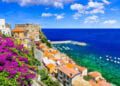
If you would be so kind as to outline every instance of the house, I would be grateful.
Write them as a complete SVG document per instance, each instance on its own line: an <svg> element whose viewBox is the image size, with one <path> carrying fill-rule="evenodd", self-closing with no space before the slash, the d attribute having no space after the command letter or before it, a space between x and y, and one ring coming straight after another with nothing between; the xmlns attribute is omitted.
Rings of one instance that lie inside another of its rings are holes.
<svg viewBox="0 0 120 86"><path fill-rule="evenodd" d="M93 86L113 86L105 80L100 73L95 71L96 72L91 72L88 74L91 78L91 80L89 80L89 83Z"/></svg>
<svg viewBox="0 0 120 86"><path fill-rule="evenodd" d="M46 67L48 70L50 74L56 74L57 72L57 68L55 64L50 63L46 65Z"/></svg>
<svg viewBox="0 0 120 86"><path fill-rule="evenodd" d="M90 80L89 82L91 86L98 86L98 85L94 80Z"/></svg>
<svg viewBox="0 0 120 86"><path fill-rule="evenodd" d="M14 27L16 28L12 30L13 36L17 43L18 44L23 44L25 48L26 46L27 48L26 44L27 44L25 40L25 34L24 36L25 30L23 28L19 27Z"/></svg>
<svg viewBox="0 0 120 86"><path fill-rule="evenodd" d="M72 68L79 71L81 76L82 76L82 77L87 75L87 70L88 72L87 68L79 66L73 63L67 63L66 66L70 68Z"/></svg>
<svg viewBox="0 0 120 86"><path fill-rule="evenodd" d="M16 28L12 30L13 34L13 37L16 39L24 40L25 36L25 34L24 36L25 30L23 28L19 27L14 27Z"/></svg>
<svg viewBox="0 0 120 86"><path fill-rule="evenodd" d="M98 86L113 86L105 80L100 80L96 83L98 83Z"/></svg>
<svg viewBox="0 0 120 86"><path fill-rule="evenodd" d="M100 73L96 71L95 72L91 72L88 74L92 79L93 77L93 80L97 81L101 80L105 80L104 79Z"/></svg>
<svg viewBox="0 0 120 86"><path fill-rule="evenodd" d="M11 37L11 28L10 30L11 26L10 25L5 23L5 19L0 19L0 30L3 35L4 33L4 35L9 37L10 35Z"/></svg>
<svg viewBox="0 0 120 86"><path fill-rule="evenodd" d="M72 81L75 77L79 76L80 78L80 73L76 70L75 70L72 68L70 68L65 65L61 66L58 68L58 76L57 77L60 82L63 83L64 86L72 86Z"/></svg>
<svg viewBox="0 0 120 86"><path fill-rule="evenodd" d="M38 41L40 40L39 37L40 32L39 34L40 30L40 26L35 24L17 24L16 23L15 28L19 27L25 30L25 33L24 34L26 38L30 38L31 40Z"/></svg>
<svg viewBox="0 0 120 86"><path fill-rule="evenodd" d="M29 24L16 24L14 29L12 30L13 36L18 42L19 45L19 42L23 44L24 46L25 47L31 49L34 42L35 41L39 41L40 40L39 37L39 33L40 29L39 25Z"/></svg>
<svg viewBox="0 0 120 86"><path fill-rule="evenodd" d="M88 82L92 85L90 86L113 86L105 80L100 80L96 82L97 81L91 80Z"/></svg>
<svg viewBox="0 0 120 86"><path fill-rule="evenodd" d="M5 19L0 19L0 29L5 29Z"/></svg>
<svg viewBox="0 0 120 86"><path fill-rule="evenodd" d="M79 66L77 66L78 69L81 74L81 76L86 76L88 72L87 68Z"/></svg>

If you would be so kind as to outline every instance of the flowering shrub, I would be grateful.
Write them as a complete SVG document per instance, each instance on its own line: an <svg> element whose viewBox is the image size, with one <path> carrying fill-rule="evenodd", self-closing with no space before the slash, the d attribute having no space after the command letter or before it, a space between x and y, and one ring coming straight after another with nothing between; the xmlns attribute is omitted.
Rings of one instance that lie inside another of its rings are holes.
<svg viewBox="0 0 120 86"><path fill-rule="evenodd" d="M30 71L36 71L34 67L32 67L30 63L33 63L32 60L31 60L33 57L30 58L30 55L27 54L29 53L28 50L24 49L25 48L21 45L16 45L12 39L13 38L5 38L4 36L4 38L0 36L0 86L30 86L31 84L31 78L32 80L35 76L36 75L32 72ZM33 65L35 64L31 64Z"/></svg>

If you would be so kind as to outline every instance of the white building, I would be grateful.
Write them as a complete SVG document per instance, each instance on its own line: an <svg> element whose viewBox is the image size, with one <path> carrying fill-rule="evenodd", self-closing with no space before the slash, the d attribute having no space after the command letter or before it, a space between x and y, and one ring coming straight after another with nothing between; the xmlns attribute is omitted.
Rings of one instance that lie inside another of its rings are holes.
<svg viewBox="0 0 120 86"><path fill-rule="evenodd" d="M5 20L4 19L0 19L0 30L5 29Z"/></svg>
<svg viewBox="0 0 120 86"><path fill-rule="evenodd" d="M5 19L0 19L0 29L1 33L7 36L11 36L11 32L10 25L5 23Z"/></svg>

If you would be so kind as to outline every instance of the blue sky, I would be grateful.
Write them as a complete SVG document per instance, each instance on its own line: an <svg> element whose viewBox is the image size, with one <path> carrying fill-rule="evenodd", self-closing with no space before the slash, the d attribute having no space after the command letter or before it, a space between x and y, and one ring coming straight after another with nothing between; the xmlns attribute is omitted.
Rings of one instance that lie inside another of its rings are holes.
<svg viewBox="0 0 120 86"><path fill-rule="evenodd" d="M7 23L13 24L11 25L14 26L14 24L29 23L40 24L42 28L120 28L120 0L0 0L0 18L5 18Z"/></svg>

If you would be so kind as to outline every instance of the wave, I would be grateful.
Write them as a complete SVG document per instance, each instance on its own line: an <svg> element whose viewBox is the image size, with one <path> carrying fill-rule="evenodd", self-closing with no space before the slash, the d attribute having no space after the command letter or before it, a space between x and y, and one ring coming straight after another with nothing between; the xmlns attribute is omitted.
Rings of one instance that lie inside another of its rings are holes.
<svg viewBox="0 0 120 86"><path fill-rule="evenodd" d="M69 44L67 43L78 45L83 46L87 46L87 43L83 42L71 41L72 40L68 40L64 41L51 41L52 44Z"/></svg>

